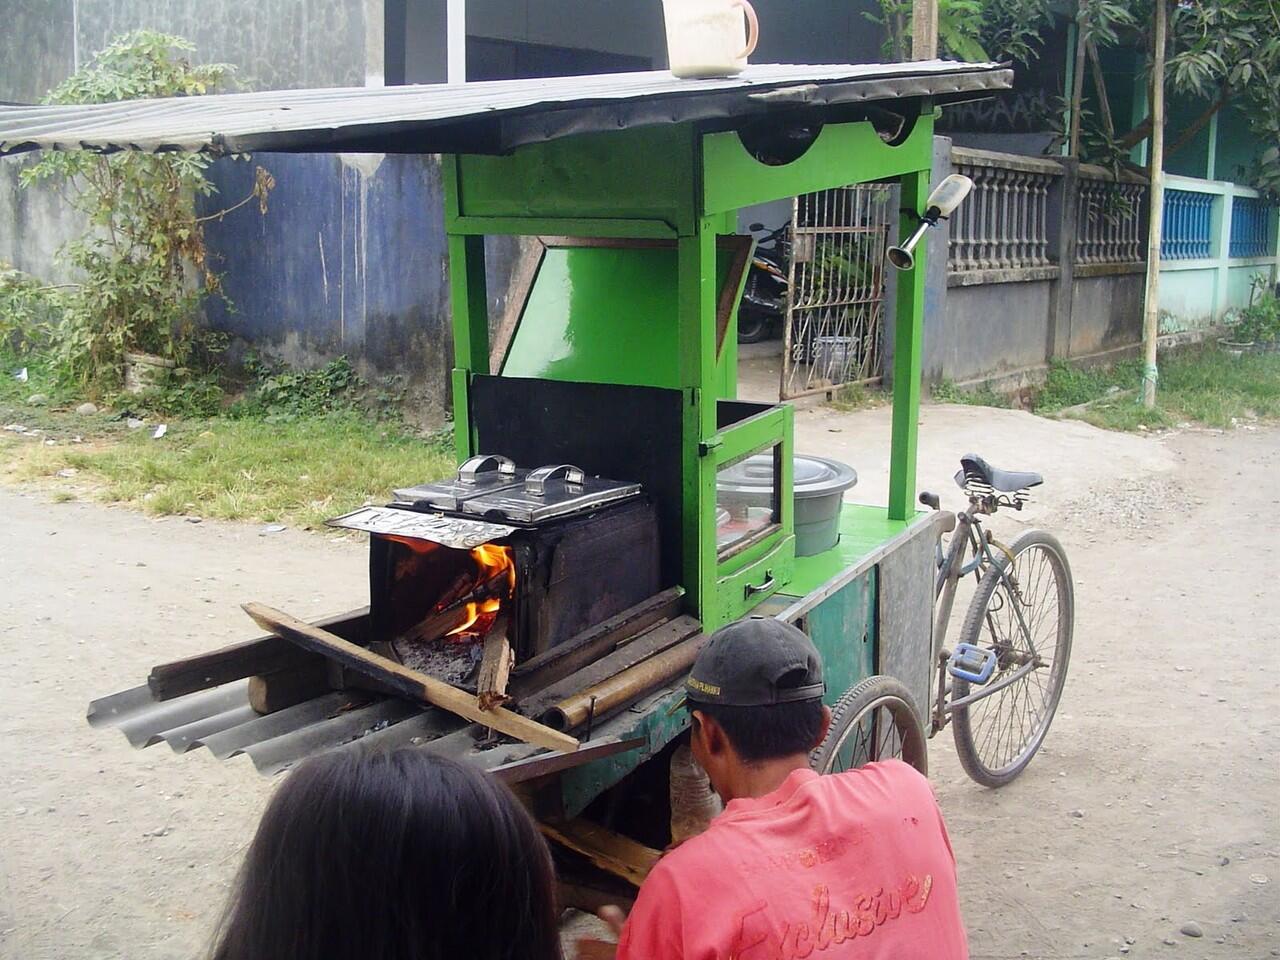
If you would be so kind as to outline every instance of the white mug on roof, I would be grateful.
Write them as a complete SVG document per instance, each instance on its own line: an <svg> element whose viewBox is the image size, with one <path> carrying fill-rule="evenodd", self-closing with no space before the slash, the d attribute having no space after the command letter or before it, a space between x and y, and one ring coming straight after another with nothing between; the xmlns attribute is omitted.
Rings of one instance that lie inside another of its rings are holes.
<svg viewBox="0 0 1280 960"><path fill-rule="evenodd" d="M759 29L756 13L748 0L663 0L664 15L670 71L679 78L701 78L734 76L743 70L758 41Z"/></svg>

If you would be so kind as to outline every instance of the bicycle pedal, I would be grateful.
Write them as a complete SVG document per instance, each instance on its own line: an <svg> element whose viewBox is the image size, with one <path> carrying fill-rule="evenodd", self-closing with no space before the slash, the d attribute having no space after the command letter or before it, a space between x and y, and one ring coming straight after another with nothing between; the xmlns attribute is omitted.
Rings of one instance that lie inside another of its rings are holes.
<svg viewBox="0 0 1280 960"><path fill-rule="evenodd" d="M991 677L997 664L997 657L994 651L966 643L959 643L953 652L948 663L948 673L954 678L977 684L985 684Z"/></svg>

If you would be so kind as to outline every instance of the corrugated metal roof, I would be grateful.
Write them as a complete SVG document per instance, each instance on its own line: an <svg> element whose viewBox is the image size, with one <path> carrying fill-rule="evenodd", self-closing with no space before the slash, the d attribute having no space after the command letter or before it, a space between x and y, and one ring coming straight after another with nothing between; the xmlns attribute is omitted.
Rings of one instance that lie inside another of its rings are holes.
<svg viewBox="0 0 1280 960"><path fill-rule="evenodd" d="M275 91L67 106L0 107L0 155L38 149L253 152L491 153L572 134L648 125L746 117L782 108L808 108L820 113L844 105L922 97L947 102L978 97L1012 86L1012 71L996 63L969 64L935 60L909 63L848 65L754 65L735 78L683 81L664 71L439 85Z"/></svg>

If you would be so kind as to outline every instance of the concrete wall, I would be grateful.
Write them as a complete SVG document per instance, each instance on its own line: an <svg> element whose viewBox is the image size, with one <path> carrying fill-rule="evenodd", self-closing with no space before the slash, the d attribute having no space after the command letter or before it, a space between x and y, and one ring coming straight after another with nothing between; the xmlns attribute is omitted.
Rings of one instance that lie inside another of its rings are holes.
<svg viewBox="0 0 1280 960"><path fill-rule="evenodd" d="M1160 279L1161 333L1172 333L1208 327L1214 323L1218 269L1213 265L1188 268L1180 264L1178 269L1162 269Z"/></svg>
<svg viewBox="0 0 1280 960"><path fill-rule="evenodd" d="M1050 188L1047 228L1052 264L1004 269L964 269L948 261L949 223L929 232L922 364L924 381L932 383L945 379L964 383L1039 368L1056 358L1079 358L1140 343L1144 278L1142 264L1075 263L1074 219L1063 214L1075 210L1078 179L1065 168ZM951 139L936 137L932 178L935 185L953 171ZM887 324L893 316L894 274L890 272L886 300ZM891 326L886 326L886 343L892 343Z"/></svg>
<svg viewBox="0 0 1280 960"><path fill-rule="evenodd" d="M6 0L2 8L4 25L0 32L0 101L31 103L39 101L47 92L73 72L75 59L74 14L72 0Z"/></svg>
<svg viewBox="0 0 1280 960"><path fill-rule="evenodd" d="M1068 337L1070 356L1085 356L1140 343L1145 285L1145 273L1135 271L1117 272L1095 276L1081 276L1079 266L1071 287L1073 300Z"/></svg>
<svg viewBox="0 0 1280 960"><path fill-rule="evenodd" d="M208 245L218 258L231 308L217 298L206 302L209 324L266 353L305 368L345 353L367 379L403 375L423 420L439 420L446 406L450 356L441 187L437 158L411 156L258 154L249 161L221 160L212 167L221 202L244 196L252 186L255 164L267 168L277 180L264 217L253 204L207 226Z"/></svg>
<svg viewBox="0 0 1280 960"><path fill-rule="evenodd" d="M1049 309L1054 281L1018 282L951 287L947 290L944 331L934 354L927 358L926 372L957 381L993 376L1043 364L1048 360L1046 345L1049 335Z"/></svg>
<svg viewBox="0 0 1280 960"><path fill-rule="evenodd" d="M1171 333L1202 328L1229 320L1235 311L1249 304L1251 278L1260 275L1274 283L1280 274L1280 258L1277 254L1276 237L1280 230L1280 217L1272 210L1271 251L1263 257L1230 258L1231 223L1236 207L1236 198L1257 198L1257 191L1226 181L1167 176L1166 189L1213 195L1213 205L1209 239L1210 256L1199 259L1163 259L1160 268L1160 293L1161 333Z"/></svg>
<svg viewBox="0 0 1280 960"><path fill-rule="evenodd" d="M82 233L86 225L85 218L71 207L60 188L49 186L24 189L19 184L20 173L36 161L30 157L0 157L0 263L6 262L26 272L56 283L68 282L74 279L73 272L57 256L59 248L68 240Z"/></svg>

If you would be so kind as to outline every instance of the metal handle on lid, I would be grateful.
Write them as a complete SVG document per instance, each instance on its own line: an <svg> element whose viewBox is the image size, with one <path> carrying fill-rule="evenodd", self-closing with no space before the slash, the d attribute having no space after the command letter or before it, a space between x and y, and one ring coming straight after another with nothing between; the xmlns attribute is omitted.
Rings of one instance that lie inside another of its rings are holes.
<svg viewBox="0 0 1280 960"><path fill-rule="evenodd" d="M542 497L545 493L545 486L546 482L559 476L563 476L567 484L578 485L582 484L585 479L585 472L580 468L570 464L561 464L540 467L530 472L525 480L525 491L532 495Z"/></svg>
<svg viewBox="0 0 1280 960"><path fill-rule="evenodd" d="M501 455L477 455L466 460L460 467L458 471L458 481L464 484L473 485L477 482L477 475L486 469L495 468L501 475L514 476L515 466L513 461Z"/></svg>
<svg viewBox="0 0 1280 960"><path fill-rule="evenodd" d="M771 570L766 572L766 578L761 584L757 585L748 583L744 585L744 599L748 599L758 593L768 592L774 588L775 584L775 579Z"/></svg>

